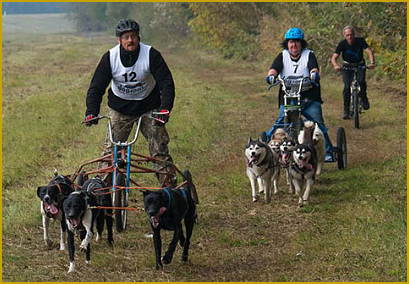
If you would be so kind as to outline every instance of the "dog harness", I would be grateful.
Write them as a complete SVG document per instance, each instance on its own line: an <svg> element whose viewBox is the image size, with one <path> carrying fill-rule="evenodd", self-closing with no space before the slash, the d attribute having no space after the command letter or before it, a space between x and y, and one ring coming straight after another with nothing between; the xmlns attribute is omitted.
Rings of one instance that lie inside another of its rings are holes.
<svg viewBox="0 0 409 284"><path fill-rule="evenodd" d="M181 192L183 197L185 200L187 206L186 210L182 216L181 220L182 219L186 216L186 215L189 209L189 205L187 196L186 191L185 189L180 189ZM168 196L169 201L168 202L168 207L166 208L170 209L171 203L171 195L168 188L164 187L163 189L166 193Z"/></svg>

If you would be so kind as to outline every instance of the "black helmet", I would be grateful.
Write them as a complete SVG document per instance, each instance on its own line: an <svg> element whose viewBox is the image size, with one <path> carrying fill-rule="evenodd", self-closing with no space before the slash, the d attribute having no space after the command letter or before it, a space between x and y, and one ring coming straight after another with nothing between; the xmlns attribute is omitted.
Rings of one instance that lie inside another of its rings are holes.
<svg viewBox="0 0 409 284"><path fill-rule="evenodd" d="M119 37L125 32L131 31L135 31L139 33L139 24L135 21L131 19L125 19L120 21L119 21L115 28L115 33L117 37Z"/></svg>

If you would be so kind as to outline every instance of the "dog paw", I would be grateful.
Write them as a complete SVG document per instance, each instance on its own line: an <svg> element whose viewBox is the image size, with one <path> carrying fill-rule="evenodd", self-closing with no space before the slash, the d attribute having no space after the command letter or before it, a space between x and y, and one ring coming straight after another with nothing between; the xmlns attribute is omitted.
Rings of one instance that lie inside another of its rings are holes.
<svg viewBox="0 0 409 284"><path fill-rule="evenodd" d="M163 269L163 266L161 262L160 263L156 263L156 270Z"/></svg>
<svg viewBox="0 0 409 284"><path fill-rule="evenodd" d="M64 251L66 249L65 244L61 244L60 247L60 251Z"/></svg>
<svg viewBox="0 0 409 284"><path fill-rule="evenodd" d="M83 244L81 244L80 247L79 246L81 252L86 252L87 250L87 246Z"/></svg>
<svg viewBox="0 0 409 284"><path fill-rule="evenodd" d="M187 262L188 260L188 255L182 255L181 259L183 262Z"/></svg>
<svg viewBox="0 0 409 284"><path fill-rule="evenodd" d="M172 257L167 256L165 255L162 259L162 263L168 265L166 264L170 264L172 260Z"/></svg>
<svg viewBox="0 0 409 284"><path fill-rule="evenodd" d="M70 264L68 272L69 273L73 272L75 269L75 267L74 262L70 262Z"/></svg>
<svg viewBox="0 0 409 284"><path fill-rule="evenodd" d="M45 239L45 242L46 246L51 247L53 244L52 240L50 239Z"/></svg>
<svg viewBox="0 0 409 284"><path fill-rule="evenodd" d="M263 189L259 190L260 195L261 194L264 194L266 192L264 191L266 190Z"/></svg>
<svg viewBox="0 0 409 284"><path fill-rule="evenodd" d="M258 197L256 196L257 197L253 197L253 202L257 202L258 201Z"/></svg>

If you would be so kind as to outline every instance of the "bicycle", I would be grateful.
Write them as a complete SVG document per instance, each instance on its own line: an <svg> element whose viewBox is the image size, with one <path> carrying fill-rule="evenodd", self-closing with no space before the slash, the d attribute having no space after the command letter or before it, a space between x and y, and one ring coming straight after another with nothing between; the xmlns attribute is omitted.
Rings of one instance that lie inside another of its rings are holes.
<svg viewBox="0 0 409 284"><path fill-rule="evenodd" d="M138 118L137 126L132 141L114 141L111 118L104 115L93 118L92 120L108 119L108 136L110 141L113 146L111 153L81 164L73 175L73 182L77 177L82 180L86 177L93 175L109 174L112 175L112 183L109 187L113 196L113 201L115 212L116 231L120 232L126 229L127 225L127 211L135 208L129 208L129 192L131 189L144 190L159 190L165 188L180 188L188 183L192 192L192 196L196 203L199 204L198 196L192 178L190 171L186 170L182 173L173 163L132 152L131 147L138 139L141 122L143 117L145 116L163 123L163 122L155 117L156 112L148 112ZM131 174L145 174L152 173L165 176L160 187L148 186L142 185L131 178ZM93 169L83 170L97 163L107 163L109 166ZM168 170L158 170L153 167L154 163L162 165L162 168L168 168ZM176 177L178 173L183 178L183 182L178 185ZM136 186L131 187L131 183Z"/></svg>
<svg viewBox="0 0 409 284"><path fill-rule="evenodd" d="M269 90L274 86L280 84L284 93L283 98L284 118L282 123L276 125L282 127L286 133L288 133L293 140L298 141L298 136L303 126L302 111L302 107L301 92L305 91L313 87L311 86L318 83L311 81L309 77L298 77L290 76L286 78L282 78L279 74L276 81L269 86L267 90ZM345 130L343 127L339 127L337 131L337 146L333 147L333 152L334 162L337 162L338 169L346 169L347 165L347 143ZM261 135L261 140L268 142L266 133L264 131Z"/></svg>
<svg viewBox="0 0 409 284"><path fill-rule="evenodd" d="M342 69L348 71L353 71L353 78L351 82L350 89L351 93L350 100L350 116L354 121L354 127L359 130L360 119L359 117L362 112L362 106L360 94L361 89L357 78L358 72L360 70L370 69L367 66L363 65L353 64L349 63L346 67L346 65L342 66Z"/></svg>

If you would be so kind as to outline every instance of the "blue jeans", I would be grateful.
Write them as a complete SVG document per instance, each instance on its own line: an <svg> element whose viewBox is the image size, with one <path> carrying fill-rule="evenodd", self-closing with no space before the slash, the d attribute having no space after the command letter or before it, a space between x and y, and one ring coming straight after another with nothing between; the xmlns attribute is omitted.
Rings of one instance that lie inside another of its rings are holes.
<svg viewBox="0 0 409 284"><path fill-rule="evenodd" d="M322 112L321 103L317 101L310 100L304 103L302 108L301 113L306 119L317 123L324 135L326 143L326 153L333 153L333 147L329 137L327 128L325 127ZM284 107L282 104L279 109L279 116L272 128L267 132L267 141L269 141L277 128L283 123L284 117Z"/></svg>

